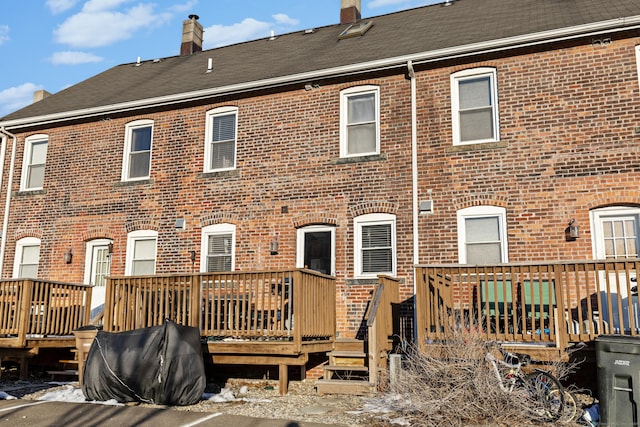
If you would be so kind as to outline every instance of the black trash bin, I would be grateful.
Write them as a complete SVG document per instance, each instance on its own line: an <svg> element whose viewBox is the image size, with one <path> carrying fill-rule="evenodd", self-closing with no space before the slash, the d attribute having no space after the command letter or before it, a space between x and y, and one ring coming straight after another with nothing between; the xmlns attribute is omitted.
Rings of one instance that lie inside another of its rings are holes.
<svg viewBox="0 0 640 427"><path fill-rule="evenodd" d="M608 335L603 335L596 338L596 350L597 372L600 415L600 426L637 426L640 419L640 408L638 404L640 399L640 337Z"/></svg>

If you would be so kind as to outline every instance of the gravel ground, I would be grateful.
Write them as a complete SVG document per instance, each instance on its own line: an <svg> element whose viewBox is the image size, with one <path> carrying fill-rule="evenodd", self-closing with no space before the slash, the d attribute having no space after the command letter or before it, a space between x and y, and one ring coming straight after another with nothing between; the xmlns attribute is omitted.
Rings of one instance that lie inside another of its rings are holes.
<svg viewBox="0 0 640 427"><path fill-rule="evenodd" d="M203 400L193 405L170 408L174 410L201 412L216 412L262 418L284 419L301 422L312 422L357 427L380 427L389 426L388 422L382 419L383 415L365 409L369 397L346 395L329 395L321 396L316 393L313 380L299 381L290 381L288 394L284 396L278 395L278 381L231 379L223 386L234 394L235 400L218 402L214 400ZM78 382L50 382L50 375L32 374L28 381L17 380L17 375L3 372L0 382L0 391L24 400L37 400L46 393L67 388L70 384L78 388ZM229 392L220 394L221 385L209 384L205 393L222 396L228 395ZM144 407L158 407L158 405L132 403Z"/></svg>

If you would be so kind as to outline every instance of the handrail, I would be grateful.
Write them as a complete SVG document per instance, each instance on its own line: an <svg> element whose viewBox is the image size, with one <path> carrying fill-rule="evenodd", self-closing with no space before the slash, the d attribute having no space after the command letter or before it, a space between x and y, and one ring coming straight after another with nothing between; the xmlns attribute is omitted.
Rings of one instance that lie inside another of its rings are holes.
<svg viewBox="0 0 640 427"><path fill-rule="evenodd" d="M365 314L368 334L368 341L369 381L375 384L378 380L378 373L379 369L386 368L387 354L392 348L393 343L392 338L398 325L394 325L394 321L397 317L395 312L399 303L399 279L382 275L378 277L378 283L374 288L370 303Z"/></svg>

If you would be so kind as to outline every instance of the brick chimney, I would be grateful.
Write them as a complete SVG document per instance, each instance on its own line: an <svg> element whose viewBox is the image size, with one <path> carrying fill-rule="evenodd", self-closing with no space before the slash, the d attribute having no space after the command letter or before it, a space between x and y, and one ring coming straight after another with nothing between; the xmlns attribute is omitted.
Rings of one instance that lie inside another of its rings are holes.
<svg viewBox="0 0 640 427"><path fill-rule="evenodd" d="M33 97L33 101L34 103L39 101L51 95L52 94L45 90L38 90L34 92Z"/></svg>
<svg viewBox="0 0 640 427"><path fill-rule="evenodd" d="M343 24L355 23L361 19L361 0L341 0L340 23Z"/></svg>
<svg viewBox="0 0 640 427"><path fill-rule="evenodd" d="M204 33L203 26L198 21L198 15L193 14L189 15L189 19L183 21L183 29L182 40L180 50L180 56L185 56L202 51L203 31Z"/></svg>

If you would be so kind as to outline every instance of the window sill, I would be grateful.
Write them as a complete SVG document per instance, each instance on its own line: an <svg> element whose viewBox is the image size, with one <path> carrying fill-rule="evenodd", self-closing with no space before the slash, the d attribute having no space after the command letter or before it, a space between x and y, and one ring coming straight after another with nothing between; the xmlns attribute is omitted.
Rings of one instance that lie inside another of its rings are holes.
<svg viewBox="0 0 640 427"><path fill-rule="evenodd" d="M387 160L387 154L377 154L375 155L358 156L350 157L343 157L336 159L332 160L331 163L336 165L357 163L379 161L383 161Z"/></svg>
<svg viewBox="0 0 640 427"><path fill-rule="evenodd" d="M196 177L202 179L217 178L223 178L240 177L240 172L236 169L232 169L234 170L230 170L216 171L199 173Z"/></svg>
<svg viewBox="0 0 640 427"><path fill-rule="evenodd" d="M501 141L497 141L495 142L491 142L471 144L457 145L451 146L446 148L445 151L447 153L454 153L476 151L483 150L502 149L508 147L508 143Z"/></svg>
<svg viewBox="0 0 640 427"><path fill-rule="evenodd" d="M114 188L119 188L135 186L142 185L149 185L154 183L154 179L145 179L141 180L123 181L122 181L114 183Z"/></svg>
<svg viewBox="0 0 640 427"><path fill-rule="evenodd" d="M33 190L20 190L12 193L13 196L21 197L21 196L42 195L47 193L44 189L35 189Z"/></svg>

